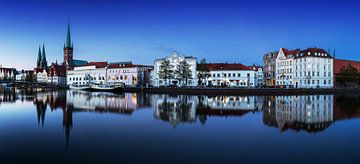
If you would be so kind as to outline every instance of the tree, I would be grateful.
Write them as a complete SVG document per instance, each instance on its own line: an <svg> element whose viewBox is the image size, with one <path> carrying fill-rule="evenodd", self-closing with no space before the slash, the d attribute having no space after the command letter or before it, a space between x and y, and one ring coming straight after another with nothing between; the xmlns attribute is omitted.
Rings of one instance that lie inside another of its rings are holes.
<svg viewBox="0 0 360 164"><path fill-rule="evenodd" d="M344 66L341 68L336 80L341 84L344 86L353 86L351 87L358 85L360 78L360 74L356 68L349 64L348 66Z"/></svg>
<svg viewBox="0 0 360 164"><path fill-rule="evenodd" d="M170 79L174 78L174 72L172 68L174 67L171 64L170 66L170 61L165 59L165 60L161 62L160 69L158 74L160 79L164 79L165 81L165 86L167 86L167 82L169 78Z"/></svg>
<svg viewBox="0 0 360 164"><path fill-rule="evenodd" d="M176 77L180 82L185 81L185 85L189 84L188 83L187 81L192 78L191 75L192 71L190 70L190 66L188 62L186 60L182 60L182 62L181 60L177 66L177 70L175 71Z"/></svg>
<svg viewBox="0 0 360 164"><path fill-rule="evenodd" d="M205 80L211 76L210 71L208 65L206 61L206 59L202 59L198 65L197 66L198 73L197 76L199 81L197 82L200 84L204 83L203 82L203 80Z"/></svg>

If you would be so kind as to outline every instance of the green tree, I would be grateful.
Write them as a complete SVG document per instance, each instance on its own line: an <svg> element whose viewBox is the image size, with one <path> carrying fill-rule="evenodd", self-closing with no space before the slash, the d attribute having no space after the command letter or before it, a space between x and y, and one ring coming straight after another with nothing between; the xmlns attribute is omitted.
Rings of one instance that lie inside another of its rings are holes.
<svg viewBox="0 0 360 164"><path fill-rule="evenodd" d="M207 60L203 58L197 66L197 71L198 71L197 75L198 79L198 84L201 85L202 85L203 81L207 79L211 76L210 71L210 70L206 61Z"/></svg>
<svg viewBox="0 0 360 164"><path fill-rule="evenodd" d="M191 76L192 71L191 71L189 63L185 60L181 60L177 66L177 70L175 72L176 77L180 82L180 83L184 81L185 81L185 85L188 85L188 79L189 79L193 78Z"/></svg>
<svg viewBox="0 0 360 164"><path fill-rule="evenodd" d="M167 82L169 78L170 79L174 78L174 74L173 67L174 66L170 65L170 61L165 59L162 63L161 61L160 69L158 74L160 79L164 79L165 81L165 86L167 86Z"/></svg>

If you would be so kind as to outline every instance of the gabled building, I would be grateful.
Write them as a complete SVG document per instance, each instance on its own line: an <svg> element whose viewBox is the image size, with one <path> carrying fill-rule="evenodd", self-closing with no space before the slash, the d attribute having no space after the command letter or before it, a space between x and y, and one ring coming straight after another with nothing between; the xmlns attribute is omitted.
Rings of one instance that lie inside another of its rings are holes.
<svg viewBox="0 0 360 164"><path fill-rule="evenodd" d="M333 59L331 55L323 49L317 48L308 48L308 49L301 51L294 56L294 65L293 82L295 88L332 88L334 85Z"/></svg>
<svg viewBox="0 0 360 164"><path fill-rule="evenodd" d="M293 64L294 56L300 52L300 49L293 50L289 50L284 48L281 48L276 58L276 67L275 65L276 71L276 85L278 86L289 87L293 87Z"/></svg>

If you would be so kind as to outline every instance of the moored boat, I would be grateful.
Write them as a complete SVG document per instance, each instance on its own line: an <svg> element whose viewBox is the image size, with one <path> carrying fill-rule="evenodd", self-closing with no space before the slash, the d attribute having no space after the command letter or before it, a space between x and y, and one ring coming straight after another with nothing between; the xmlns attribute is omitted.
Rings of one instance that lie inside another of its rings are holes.
<svg viewBox="0 0 360 164"><path fill-rule="evenodd" d="M96 91L105 91L112 92L117 91L119 92L123 90L124 86L125 85L119 84L94 84L90 86L90 89Z"/></svg>
<svg viewBox="0 0 360 164"><path fill-rule="evenodd" d="M69 86L70 89L79 90L89 90L91 88L90 85L85 85L73 84Z"/></svg>

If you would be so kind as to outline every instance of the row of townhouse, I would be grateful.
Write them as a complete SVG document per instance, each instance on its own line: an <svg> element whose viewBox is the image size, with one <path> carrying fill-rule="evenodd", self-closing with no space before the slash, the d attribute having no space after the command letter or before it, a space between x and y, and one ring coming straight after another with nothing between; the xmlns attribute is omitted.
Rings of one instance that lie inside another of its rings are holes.
<svg viewBox="0 0 360 164"><path fill-rule="evenodd" d="M294 50L289 50L284 48L280 48L279 52L274 52L264 55L264 73L265 85L270 87L279 86L289 88L332 88L334 85L334 74L333 70L334 62L333 57L327 52L323 49L317 48L309 48L305 50L296 49Z"/></svg>
<svg viewBox="0 0 360 164"><path fill-rule="evenodd" d="M169 61L170 69L174 72L178 69L178 65L183 61L186 61L189 65L189 69L191 72L189 78L187 78L186 86L198 86L203 85L207 86L230 87L261 87L263 82L263 74L262 67L256 66L246 66L240 63L211 63L197 64L197 58L189 56L180 55L178 52L174 51L171 55L154 61L154 69L151 74L151 81L153 86L158 87L164 86L168 85L183 86L176 74L171 79L165 79L161 78L160 73L162 69L161 66L164 61ZM198 70L198 68L206 68L208 72L208 77L204 78L198 78L199 72L203 70Z"/></svg>

